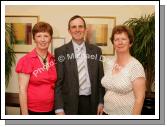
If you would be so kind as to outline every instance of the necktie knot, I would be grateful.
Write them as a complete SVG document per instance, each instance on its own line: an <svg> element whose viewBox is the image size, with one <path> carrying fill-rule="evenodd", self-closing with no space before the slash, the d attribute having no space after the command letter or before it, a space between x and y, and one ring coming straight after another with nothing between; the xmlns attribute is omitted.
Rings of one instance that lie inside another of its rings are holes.
<svg viewBox="0 0 167 127"><path fill-rule="evenodd" d="M81 58L81 56L83 52L83 45L82 47L79 47L76 49L77 53L76 59L77 57L77 59Z"/></svg>
<svg viewBox="0 0 167 127"><path fill-rule="evenodd" d="M84 47L83 45L82 47L78 47L76 48L77 52L79 52L83 51Z"/></svg>

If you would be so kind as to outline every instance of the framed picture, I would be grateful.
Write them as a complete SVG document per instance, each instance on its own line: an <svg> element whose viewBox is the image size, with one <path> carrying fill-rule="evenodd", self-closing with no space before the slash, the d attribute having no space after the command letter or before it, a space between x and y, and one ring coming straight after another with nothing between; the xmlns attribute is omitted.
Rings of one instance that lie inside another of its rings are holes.
<svg viewBox="0 0 167 127"><path fill-rule="evenodd" d="M59 47L60 47L65 44L65 38L63 37L53 37L53 39L51 45L51 52L54 56L54 49L58 48Z"/></svg>
<svg viewBox="0 0 167 127"><path fill-rule="evenodd" d="M16 40L14 46L14 51L20 53L25 53L31 51L35 46L34 41L33 43L32 33L32 29L36 22L37 23L39 21L39 17L37 16L20 16L22 15L16 16L11 16L7 15L6 17L5 15L5 23L8 24L9 27L11 27Z"/></svg>
<svg viewBox="0 0 167 127"><path fill-rule="evenodd" d="M110 40L111 35L113 27L116 25L116 18L114 17L110 17L94 16L83 16L84 20L85 19L87 27L86 41L92 44L94 44L98 46L102 49L102 54L105 55L114 55L114 49L112 44Z"/></svg>

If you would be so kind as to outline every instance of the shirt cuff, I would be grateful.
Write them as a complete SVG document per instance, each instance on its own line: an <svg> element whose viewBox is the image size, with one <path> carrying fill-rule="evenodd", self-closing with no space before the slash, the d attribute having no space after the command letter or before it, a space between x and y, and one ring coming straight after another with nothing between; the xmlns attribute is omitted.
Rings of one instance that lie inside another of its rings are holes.
<svg viewBox="0 0 167 127"><path fill-rule="evenodd" d="M56 109L55 112L56 113L64 112L64 110L62 109Z"/></svg>

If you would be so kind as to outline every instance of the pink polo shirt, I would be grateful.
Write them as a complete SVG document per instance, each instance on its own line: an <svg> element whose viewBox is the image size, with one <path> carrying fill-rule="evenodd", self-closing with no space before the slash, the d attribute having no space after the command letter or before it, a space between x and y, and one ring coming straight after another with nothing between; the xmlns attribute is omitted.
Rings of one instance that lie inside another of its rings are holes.
<svg viewBox="0 0 167 127"><path fill-rule="evenodd" d="M48 112L54 109L54 99L55 98L54 93L55 83L57 79L57 73L56 71L54 57L49 53L48 52L49 68L48 70L44 69L44 66L39 59L34 49L29 53L21 58L17 64L16 69L16 71L17 73L21 73L30 74L30 76L27 93L28 109L35 112Z"/></svg>

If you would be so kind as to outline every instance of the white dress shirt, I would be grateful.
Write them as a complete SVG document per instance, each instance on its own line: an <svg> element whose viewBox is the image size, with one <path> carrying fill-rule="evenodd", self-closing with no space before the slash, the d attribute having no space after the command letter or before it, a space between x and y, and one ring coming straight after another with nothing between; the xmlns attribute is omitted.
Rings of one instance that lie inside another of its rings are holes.
<svg viewBox="0 0 167 127"><path fill-rule="evenodd" d="M81 56L82 54L81 58L84 60L86 75L86 83L79 88L79 95L90 95L91 93L91 85L88 71L87 58L86 50L85 43L86 42L81 43L80 45L73 41L72 40L72 45L73 43L75 58L76 56L77 58L81 48L82 48L82 53ZM78 59L76 58L76 63Z"/></svg>

